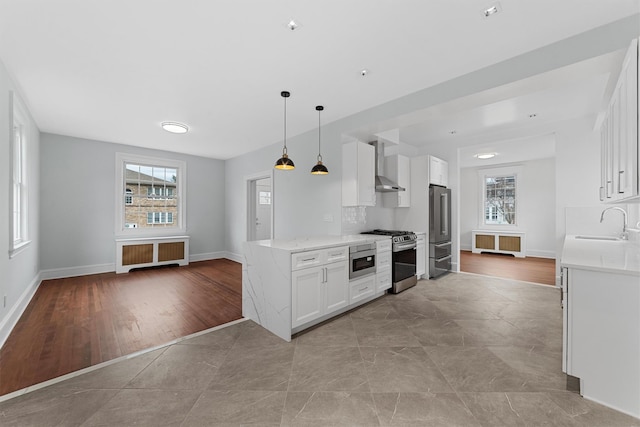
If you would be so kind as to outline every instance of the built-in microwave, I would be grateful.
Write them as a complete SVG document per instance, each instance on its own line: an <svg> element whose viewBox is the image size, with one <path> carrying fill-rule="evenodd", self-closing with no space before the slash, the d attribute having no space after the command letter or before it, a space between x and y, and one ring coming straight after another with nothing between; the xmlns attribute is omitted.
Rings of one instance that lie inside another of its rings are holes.
<svg viewBox="0 0 640 427"><path fill-rule="evenodd" d="M350 246L349 250L350 254L349 259L350 266L349 273L349 280L365 276L376 272L376 250L375 243L367 243L358 245Z"/></svg>

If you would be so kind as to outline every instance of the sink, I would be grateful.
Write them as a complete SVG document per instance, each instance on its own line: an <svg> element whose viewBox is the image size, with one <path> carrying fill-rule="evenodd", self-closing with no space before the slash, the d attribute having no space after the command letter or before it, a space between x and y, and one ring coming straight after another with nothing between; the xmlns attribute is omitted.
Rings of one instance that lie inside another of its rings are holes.
<svg viewBox="0 0 640 427"><path fill-rule="evenodd" d="M596 240L603 241L620 241L621 239L617 237L609 236L596 236L582 235L578 235L574 237L576 238L574 239Z"/></svg>

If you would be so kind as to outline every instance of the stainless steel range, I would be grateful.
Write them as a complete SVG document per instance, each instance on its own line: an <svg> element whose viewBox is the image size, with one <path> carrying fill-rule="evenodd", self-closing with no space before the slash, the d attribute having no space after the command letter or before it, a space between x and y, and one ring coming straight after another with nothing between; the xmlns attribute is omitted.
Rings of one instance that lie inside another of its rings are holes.
<svg viewBox="0 0 640 427"><path fill-rule="evenodd" d="M392 285L390 292L396 294L416 285L417 281L416 270L417 263L416 258L417 235L413 232L396 230L385 230L375 229L361 234L369 234L391 236L393 244L392 247Z"/></svg>

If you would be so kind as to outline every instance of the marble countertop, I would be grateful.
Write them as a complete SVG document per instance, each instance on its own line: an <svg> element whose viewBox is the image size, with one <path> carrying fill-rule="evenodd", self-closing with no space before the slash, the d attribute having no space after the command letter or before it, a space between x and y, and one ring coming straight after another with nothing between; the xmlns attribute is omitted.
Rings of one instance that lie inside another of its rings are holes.
<svg viewBox="0 0 640 427"><path fill-rule="evenodd" d="M289 251L292 253L328 248L347 245L370 243L380 240L391 239L389 236L365 235L345 235L341 236L306 236L289 239L261 240L247 243Z"/></svg>
<svg viewBox="0 0 640 427"><path fill-rule="evenodd" d="M614 240L610 241L606 240L584 239L578 238L574 235L569 235L565 237L561 260L562 267L576 268L597 271L635 275L640 276L640 245L637 241Z"/></svg>

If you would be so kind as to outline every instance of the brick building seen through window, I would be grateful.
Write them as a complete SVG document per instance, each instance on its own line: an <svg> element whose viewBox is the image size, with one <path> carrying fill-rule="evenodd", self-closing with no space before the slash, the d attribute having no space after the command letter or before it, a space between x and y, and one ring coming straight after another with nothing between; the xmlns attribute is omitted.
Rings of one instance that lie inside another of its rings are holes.
<svg viewBox="0 0 640 427"><path fill-rule="evenodd" d="M146 166L127 163L125 171L125 190L124 194L125 228L158 227L176 227L178 223L177 171L171 168Z"/></svg>

